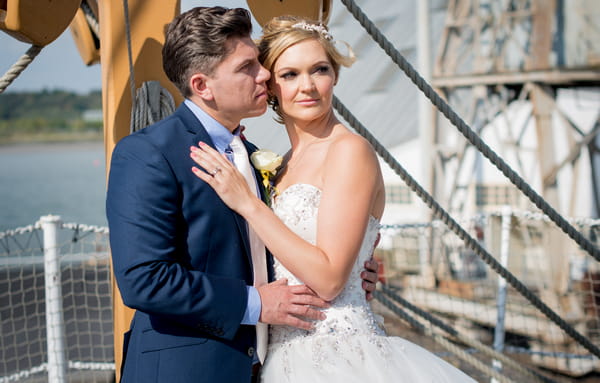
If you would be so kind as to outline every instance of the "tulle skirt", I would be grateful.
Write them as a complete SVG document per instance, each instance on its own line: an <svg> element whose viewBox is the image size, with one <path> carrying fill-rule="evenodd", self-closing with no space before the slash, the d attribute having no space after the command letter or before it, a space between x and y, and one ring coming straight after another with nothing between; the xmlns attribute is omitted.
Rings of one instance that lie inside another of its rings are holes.
<svg viewBox="0 0 600 383"><path fill-rule="evenodd" d="M344 383L359 382L363 383L384 382L408 382L412 383L451 382L476 382L460 370L423 348L402 338L377 335L371 336L359 335L343 337L333 334L329 336L315 336L298 339L286 343L271 345L261 375L261 382L266 383L315 383L319 382L334 383Z"/></svg>

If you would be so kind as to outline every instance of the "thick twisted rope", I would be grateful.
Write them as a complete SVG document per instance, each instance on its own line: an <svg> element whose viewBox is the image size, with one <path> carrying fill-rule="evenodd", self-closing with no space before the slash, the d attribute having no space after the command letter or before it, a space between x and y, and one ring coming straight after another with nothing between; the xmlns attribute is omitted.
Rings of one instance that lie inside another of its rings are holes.
<svg viewBox="0 0 600 383"><path fill-rule="evenodd" d="M457 236L485 262L547 317L559 326L562 330L595 355L600 357L600 348L577 331L535 295L511 273L505 268L445 211L423 187L418 184L387 150L341 102L334 94L333 105L340 114L355 130L369 141L376 151L395 173L399 175L409 188L419 196L440 220L444 222L448 228L455 232Z"/></svg>
<svg viewBox="0 0 600 383"><path fill-rule="evenodd" d="M104 226L87 225L83 224L73 223L65 223L61 225L62 229L76 230L80 233L88 233L108 235L109 231L108 227Z"/></svg>
<svg viewBox="0 0 600 383"><path fill-rule="evenodd" d="M487 145L434 90L378 29L359 8L353 0L341 0L349 11L377 43L432 103L472 144L542 211L564 232L600 263L600 250L571 225L550 205L538 194Z"/></svg>
<svg viewBox="0 0 600 383"><path fill-rule="evenodd" d="M374 293L375 297L393 311L404 318L407 314L398 314L403 312L386 298L389 298L396 303L401 305L458 340L466 345L476 349L488 357L499 360L502 363L523 375L538 381L548 382L549 383L554 381L534 371L523 366L511 358L476 340L465 336L442 321L416 306L411 303L394 292L394 290L386 285L382 285L382 292L377 291ZM416 319L412 318L411 325L415 322L420 324Z"/></svg>
<svg viewBox="0 0 600 383"><path fill-rule="evenodd" d="M99 26L99 24L93 11L89 5L86 1L82 1L80 7L82 10L90 28L98 40L100 39Z"/></svg>
<svg viewBox="0 0 600 383"><path fill-rule="evenodd" d="M171 94L156 81L152 81L144 82L137 92L135 86L135 72L133 62L128 0L123 0L124 11L128 58L130 73L130 85L132 108L130 123L130 134L158 121L171 114L175 109L175 103Z"/></svg>
<svg viewBox="0 0 600 383"><path fill-rule="evenodd" d="M20 57L17 61L0 79L0 93L3 93L6 88L22 73L33 60L41 51L43 47L35 45L32 45L23 56Z"/></svg>
<svg viewBox="0 0 600 383"><path fill-rule="evenodd" d="M33 225L30 225L3 232L0 232L0 249L7 255L12 253L10 244L13 243L18 247L19 251L23 251L29 244L33 236L36 239L40 249L43 250L43 242L40 236L41 226L40 220ZM22 244L13 238L19 235L27 234L28 233L32 234L28 239L26 245L20 245ZM10 241L12 238L12 242Z"/></svg>
<svg viewBox="0 0 600 383"><path fill-rule="evenodd" d="M2 239L6 237L10 237L27 233L30 233L35 231L41 229L41 225L38 220L35 224L17 228L15 229L8 230L3 232L0 232L0 239Z"/></svg>
<svg viewBox="0 0 600 383"><path fill-rule="evenodd" d="M175 108L175 102L172 96L168 90L162 87L159 81L149 81L143 83L141 87L137 90L136 97L134 101L130 129L131 133L144 128L168 116L174 112Z"/></svg>

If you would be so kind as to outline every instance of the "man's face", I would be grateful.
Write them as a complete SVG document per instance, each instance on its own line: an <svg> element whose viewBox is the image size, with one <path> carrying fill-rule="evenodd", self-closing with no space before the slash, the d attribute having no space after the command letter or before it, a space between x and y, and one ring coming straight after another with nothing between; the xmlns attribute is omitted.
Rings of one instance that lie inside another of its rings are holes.
<svg viewBox="0 0 600 383"><path fill-rule="evenodd" d="M267 88L266 83L270 77L270 73L258 62L258 51L253 41L248 37L242 38L231 38L226 42L231 53L216 68L212 76L207 78L206 84L211 90L217 116L213 116L227 127L236 127L243 118L259 116L266 111Z"/></svg>

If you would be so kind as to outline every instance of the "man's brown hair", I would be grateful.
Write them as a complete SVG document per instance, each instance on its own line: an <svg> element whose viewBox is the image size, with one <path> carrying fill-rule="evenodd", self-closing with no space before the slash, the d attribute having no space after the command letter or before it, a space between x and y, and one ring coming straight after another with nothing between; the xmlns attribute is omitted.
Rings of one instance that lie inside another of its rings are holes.
<svg viewBox="0 0 600 383"><path fill-rule="evenodd" d="M163 68L167 76L185 97L189 97L191 93L188 87L188 80L194 73L202 73L210 76L218 64L222 62L229 54L226 42L229 38L236 37L242 38L250 36L252 29L251 17L249 12L242 8L236 8L230 9L218 6L214 7L196 7L179 15L165 27L165 43L162 50L163 60Z"/></svg>

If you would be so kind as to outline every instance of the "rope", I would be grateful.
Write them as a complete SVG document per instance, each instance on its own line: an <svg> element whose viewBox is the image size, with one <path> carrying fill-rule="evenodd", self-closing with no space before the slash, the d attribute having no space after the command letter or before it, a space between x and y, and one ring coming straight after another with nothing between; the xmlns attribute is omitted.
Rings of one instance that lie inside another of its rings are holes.
<svg viewBox="0 0 600 383"><path fill-rule="evenodd" d="M459 341L481 352L485 355L499 361L525 376L535 379L537 381L554 382L546 377L541 375L537 372L523 366L509 357L474 339L469 338L463 335L442 321L423 310L412 304L397 294L390 288L386 285L382 285L382 292L376 291L374 296L394 312L398 311L402 311L386 299L385 295L397 303L407 308L437 327L441 329L451 336L456 338ZM411 322L414 321L420 324L413 318Z"/></svg>
<svg viewBox="0 0 600 383"><path fill-rule="evenodd" d="M333 105L340 114L357 132L367 139L382 158L402 179L425 203L433 212L450 229L485 262L545 315L575 340L595 355L600 357L600 348L591 342L578 332L535 295L511 273L505 268L490 254L438 204L426 190L418 184L387 150L351 113L334 94Z"/></svg>
<svg viewBox="0 0 600 383"><path fill-rule="evenodd" d="M62 223L60 228L65 229L76 230L83 233L109 234L109 228L105 226L99 226L89 225L74 223Z"/></svg>
<svg viewBox="0 0 600 383"><path fill-rule="evenodd" d="M589 360L594 361L596 358L592 355L587 354L585 355L567 352L549 351L533 350L522 347L512 346L507 345L505 348L506 352L517 354L521 354L531 356L551 357L556 358L570 359Z"/></svg>
<svg viewBox="0 0 600 383"><path fill-rule="evenodd" d="M545 215L540 213L528 211L521 211L513 210L511 215L522 220L533 220L537 221L550 222L550 219ZM573 218L569 218L568 221L575 225L582 226L600 226L600 219L595 218L583 217L575 217ZM503 216L501 212L493 212L488 215L493 216L499 217Z"/></svg>
<svg viewBox="0 0 600 383"><path fill-rule="evenodd" d="M3 93L6 88L16 79L41 51L43 47L35 45L32 45L27 51L4 75L0 80L0 93Z"/></svg>
<svg viewBox="0 0 600 383"><path fill-rule="evenodd" d="M100 40L100 33L99 24L93 11L87 2L88 1L82 1L80 7L82 10L86 19L91 30L94 34L97 40Z"/></svg>
<svg viewBox="0 0 600 383"><path fill-rule="evenodd" d="M401 231L410 229L427 228L438 228L443 225L445 226L443 222L436 220L430 222L420 223L408 223L386 224L381 224L380 228L384 230L396 230ZM551 220L544 214L536 212L512 210L512 216L522 221L524 220L539 221L546 223L551 223ZM600 219L585 217L568 218L568 220L572 225L574 225L581 227L587 227L591 229L600 226ZM466 221L461 224L476 223L483 224L488 217L503 217L501 212L494 211L477 215L467 221Z"/></svg>
<svg viewBox="0 0 600 383"><path fill-rule="evenodd" d="M411 229L422 229L429 228L438 229L445 225L444 223L438 220L430 220L432 221L421 223L408 223L386 224L381 224L380 229L393 231L394 230L401 231ZM488 216L500 215L501 214L492 212L483 214L481 213L476 215L469 219L463 220L462 223L458 220L459 224L466 225L485 225L487 221Z"/></svg>
<svg viewBox="0 0 600 383"><path fill-rule="evenodd" d="M38 220L34 225L29 225L22 227L5 231L4 232L0 232L0 239L2 239L6 237L10 237L27 233L30 233L35 231L41 229L41 225Z"/></svg>
<svg viewBox="0 0 600 383"><path fill-rule="evenodd" d="M156 81L144 82L140 88L136 91L135 84L130 27L128 4L128 0L123 0L128 54L129 67L130 71L130 84L132 107L130 126L130 134L152 124L173 113L175 109L175 103L171 94Z"/></svg>
<svg viewBox="0 0 600 383"><path fill-rule="evenodd" d="M513 381L487 365L478 359L468 354L465 350L449 341L442 336L435 333L429 328L419 322L407 313L396 306L379 291L375 291L374 294L375 298L412 326L431 338L450 352L485 374L494 378L501 382L513 383Z"/></svg>
<svg viewBox="0 0 600 383"><path fill-rule="evenodd" d="M37 243L41 251L43 248L43 242L40 236L41 224L38 220L34 225L30 225L3 232L0 232L0 249L4 255L8 255L14 253L11 249L11 241L18 247L19 251L24 251L28 247L29 247L33 237L37 240ZM27 242L23 245L14 237L25 234L29 234L31 235L27 238Z"/></svg>
<svg viewBox="0 0 600 383"><path fill-rule="evenodd" d="M135 86L134 68L132 58L133 57L132 52L131 31L130 27L129 14L128 0L123 0L124 14L126 37L128 56L128 62L130 73L130 88L132 104L134 103L136 93Z"/></svg>
<svg viewBox="0 0 600 383"><path fill-rule="evenodd" d="M132 133L158 121L171 114L175 109L175 103L173 97L166 89L162 87L158 81L150 81L142 84L142 86L138 89L133 107L130 131Z"/></svg>
<svg viewBox="0 0 600 383"><path fill-rule="evenodd" d="M378 44L432 103L469 141L520 190L562 230L587 252L600 262L600 250L571 225L551 206L540 196L486 144L435 91L418 73L411 65L367 17L360 9L353 0L341 0L349 11Z"/></svg>

